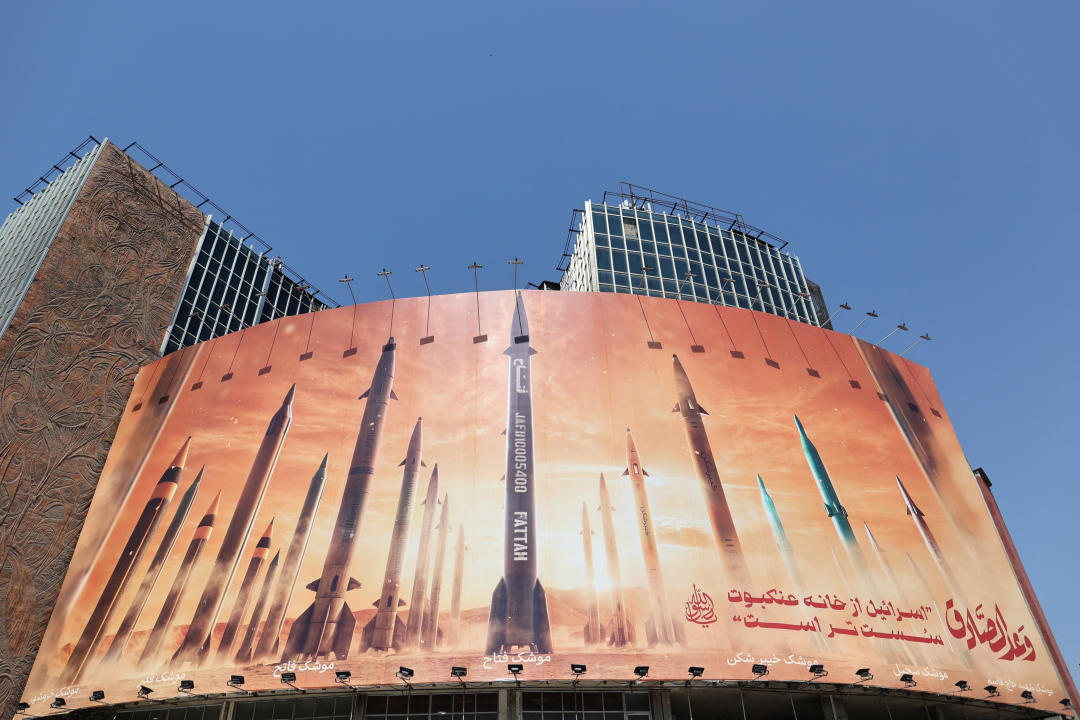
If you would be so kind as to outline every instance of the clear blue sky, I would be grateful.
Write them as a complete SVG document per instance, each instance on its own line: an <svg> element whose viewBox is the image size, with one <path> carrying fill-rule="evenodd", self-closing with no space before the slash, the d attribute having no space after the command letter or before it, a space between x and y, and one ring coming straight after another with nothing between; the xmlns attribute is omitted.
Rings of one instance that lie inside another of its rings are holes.
<svg viewBox="0 0 1080 720"><path fill-rule="evenodd" d="M910 355L933 370L971 464L984 466L1074 675L1080 659L1076 449L1078 396L1078 212L1080 140L1080 6L1073 2L849 3L646 5L619 3L303 4L259 3L236 9L225 3L21 3L7 6L0 26L0 60L7 73L0 116L0 197L11 197L87 134L142 143L267 240L308 278L343 302L342 272L355 275L359 300L386 297L375 271L390 267L399 296L424 292L414 266L428 263L433 292L471 289L470 261L483 262L482 288L509 287L511 256L525 259L524 279L554 279L571 209L626 180L728 209L786 239L833 306L846 300L856 309L835 321L845 331L871 307L882 315L860 335L875 342L901 320L913 331L886 344L899 351L924 331L934 337ZM16 205L0 199L4 215Z"/></svg>

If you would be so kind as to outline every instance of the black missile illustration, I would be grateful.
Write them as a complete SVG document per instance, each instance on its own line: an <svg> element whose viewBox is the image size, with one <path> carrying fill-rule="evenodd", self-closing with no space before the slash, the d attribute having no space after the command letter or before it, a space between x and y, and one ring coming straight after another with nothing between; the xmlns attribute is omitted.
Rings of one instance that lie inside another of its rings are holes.
<svg viewBox="0 0 1080 720"><path fill-rule="evenodd" d="M172 518L161 539L154 555L144 573L143 578L130 605L121 622L103 659L102 663L111 663L121 658L130 638L131 634L141 615L148 597L159 577L164 564L170 554L198 491L202 475L202 469L182 497Z"/></svg>
<svg viewBox="0 0 1080 720"><path fill-rule="evenodd" d="M673 369L676 394L676 402L672 412L679 412L683 420L687 444L693 458L717 545L729 576L725 581L742 587L750 586L745 558L721 481L702 417L707 412L698 402L688 377L678 357L673 354Z"/></svg>
<svg viewBox="0 0 1080 720"><path fill-rule="evenodd" d="M261 634L254 653L254 659L262 661L279 658L279 640L284 622L285 611L291 599L302 561L306 553L313 518L318 509L325 484L327 472L328 454L324 454L321 464L311 479L307 493L275 587L272 594L273 599Z"/></svg>
<svg viewBox="0 0 1080 720"><path fill-rule="evenodd" d="M264 532L257 542L239 587L217 651L220 660L224 660L230 656L238 632L248 605L255 582L271 546L275 519L271 519Z"/></svg>
<svg viewBox="0 0 1080 720"><path fill-rule="evenodd" d="M627 427L627 467L623 474L630 477L636 506L636 515L650 598L650 613L646 621L646 632L649 645L685 643L682 627L671 613L666 594L657 544L644 478L648 475L641 463L630 429Z"/></svg>
<svg viewBox="0 0 1080 720"><path fill-rule="evenodd" d="M586 622L584 626L584 637L586 645L600 644L602 637L602 630L600 622L598 598L596 588L592 542L592 532L588 516L587 504L582 502L582 525L583 549L585 560L587 609Z"/></svg>
<svg viewBox="0 0 1080 720"><path fill-rule="evenodd" d="M537 353L531 348L524 304L520 291L516 297L510 344L505 353L508 357L508 407L507 411L504 540L504 574L494 590L490 607L486 649L487 654L509 652L516 647L527 648L536 653L552 653L551 636L546 594L537 576L537 542L535 508L535 475L531 389L531 356Z"/></svg>
<svg viewBox="0 0 1080 720"><path fill-rule="evenodd" d="M405 552L408 541L413 502L422 460L422 419L418 418L411 436L406 456L400 465L404 467L396 515L391 537L381 595L373 604L378 609L375 615L361 631L360 646L361 651L371 649L378 650L401 649L405 641L406 625L398 618L398 608L406 603L400 599L400 588Z"/></svg>
<svg viewBox="0 0 1080 720"><path fill-rule="evenodd" d="M622 583L620 565L613 521L614 510L603 473L601 473L599 487L601 517L611 596L612 616L610 622L605 630L608 644L617 647L633 644L635 640L635 633L627 611Z"/></svg>
<svg viewBox="0 0 1080 720"><path fill-rule="evenodd" d="M226 591L240 562L246 545L292 420L292 408L296 384L292 384L281 405L272 417L265 432L227 528L221 545L183 642L172 659L176 662L201 662L208 659L211 637Z"/></svg>
<svg viewBox="0 0 1080 720"><path fill-rule="evenodd" d="M278 550L269 564L249 622L234 659L240 663L247 663L251 661L252 653L252 648L258 628L261 622L264 609L277 573L279 564L280 550Z"/></svg>
<svg viewBox="0 0 1080 720"><path fill-rule="evenodd" d="M307 586L316 593L315 601L293 623L282 659L342 659L348 656L355 627L355 616L345 600L345 592L360 587L360 583L349 575L358 539L358 531L374 474L379 445L390 399L397 399L392 389L395 364L395 344L392 336L383 348L369 388L359 397L367 400L350 463L343 495L320 578Z"/></svg>
<svg viewBox="0 0 1080 720"><path fill-rule="evenodd" d="M170 628L175 611L188 586L190 575L212 533L221 495L219 491L205 513L195 531L175 576L170 589L155 621L150 635L139 659L139 663L143 664L152 659L156 658L161 649L166 633ZM198 473L201 478L204 468Z"/></svg>
<svg viewBox="0 0 1080 720"><path fill-rule="evenodd" d="M451 600L451 606L446 635L446 643L448 647L456 647L460 644L461 606L465 544L464 525L459 523L459 528L455 552L455 560Z"/></svg>
<svg viewBox="0 0 1080 720"><path fill-rule="evenodd" d="M440 642L439 618L442 580L449 524L448 505L448 496L444 494L442 511L439 526L439 531L436 543L436 555L433 569L430 596L426 605L422 638L423 645L429 649L434 649Z"/></svg>
<svg viewBox="0 0 1080 720"><path fill-rule="evenodd" d="M415 571L409 606L409 612L406 633L406 645L413 647L420 645L424 608L428 587L431 531L434 524L438 494L438 465L434 464L426 494L416 559Z"/></svg>
<svg viewBox="0 0 1080 720"><path fill-rule="evenodd" d="M190 441L189 437L180 449L151 492L142 511L133 528L85 626L61 674L61 683L72 684L78 682L93 651L100 641L104 630L119 598L131 576L131 570L138 562L146 546L147 539L151 536L162 518L164 509L175 492L185 464Z"/></svg>

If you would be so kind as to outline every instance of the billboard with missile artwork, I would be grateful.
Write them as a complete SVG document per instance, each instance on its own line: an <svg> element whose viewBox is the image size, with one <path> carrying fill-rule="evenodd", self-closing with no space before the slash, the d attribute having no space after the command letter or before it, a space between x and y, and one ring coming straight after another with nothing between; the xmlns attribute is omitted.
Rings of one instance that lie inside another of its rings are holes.
<svg viewBox="0 0 1080 720"><path fill-rule="evenodd" d="M467 667L469 681L506 681L508 663L522 664L521 681L569 678L571 662L588 665L588 679L632 680L635 666L649 665L648 681L685 680L688 666L704 666L703 678L748 680L765 665L770 680L808 681L811 665L823 665L831 681L957 693L959 681L998 687L997 701L1054 707L1067 692L1057 648L1018 580L981 488L961 451L934 382L925 368L853 337L754 311L623 295L531 291L455 295L382 302L284 318L184 349L144 368L136 381L23 699L36 708L64 696L69 707L87 704L91 689L103 689L108 702L132 701L141 685L169 697L183 678L205 693L227 692L230 675L244 675L246 690L282 688L282 675L294 673L296 687L333 687L337 671L349 670L353 685L393 684L399 665L414 668L413 683L449 682L451 666Z"/></svg>

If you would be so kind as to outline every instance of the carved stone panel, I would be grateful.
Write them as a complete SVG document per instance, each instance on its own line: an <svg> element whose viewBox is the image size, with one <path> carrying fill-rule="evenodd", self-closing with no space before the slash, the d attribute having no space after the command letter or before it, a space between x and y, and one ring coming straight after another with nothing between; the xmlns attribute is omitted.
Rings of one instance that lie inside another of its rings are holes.
<svg viewBox="0 0 1080 720"><path fill-rule="evenodd" d="M205 216L110 143L103 150L0 343L0 717L10 717L21 694L54 607L101 470L138 369L155 358L183 285L184 277L204 225Z"/></svg>

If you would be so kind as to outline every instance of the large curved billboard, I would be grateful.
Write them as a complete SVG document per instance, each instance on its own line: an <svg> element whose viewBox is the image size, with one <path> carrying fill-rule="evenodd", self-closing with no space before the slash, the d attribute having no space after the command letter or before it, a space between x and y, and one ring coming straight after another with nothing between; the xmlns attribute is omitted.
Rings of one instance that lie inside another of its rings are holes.
<svg viewBox="0 0 1080 720"><path fill-rule="evenodd" d="M521 664L521 681L570 677L569 663L587 664L589 678L632 678L634 666L647 665L652 679L685 679L688 666L704 666L704 678L749 679L755 665L768 666L770 680L809 680L812 665L823 664L830 681L900 687L906 674L920 691L954 692L958 681L999 687L1001 701L1055 706L1065 692L1045 639L1033 618L927 369L848 336L762 313L675 301L586 293L500 292L384 302L285 318L185 349L142 369L112 448L61 596L23 699L37 704L65 694L73 707L99 688L110 702L132 700L141 684L171 696L180 679L193 680L196 692L222 692L230 674L244 674L247 689L280 688L285 672L301 687L332 686L336 671L350 670L354 685L393 683L400 665L414 669L414 682L446 682L452 665L468 667L468 680L507 679L507 664Z"/></svg>

